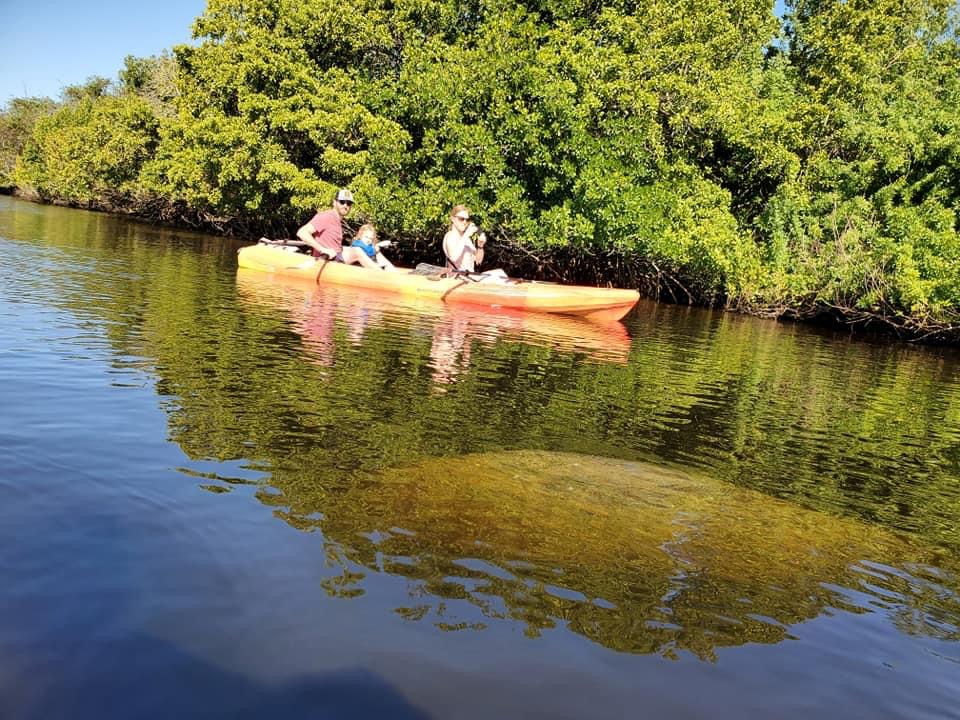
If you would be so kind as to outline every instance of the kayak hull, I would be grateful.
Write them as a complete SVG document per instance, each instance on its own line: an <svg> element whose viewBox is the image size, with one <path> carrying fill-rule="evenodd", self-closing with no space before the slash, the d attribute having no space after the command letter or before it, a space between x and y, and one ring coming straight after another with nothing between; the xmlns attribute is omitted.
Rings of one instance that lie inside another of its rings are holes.
<svg viewBox="0 0 960 720"><path fill-rule="evenodd" d="M525 281L513 282L475 281L466 277L456 277L435 279L402 267L392 271L369 270L360 266L320 260L273 246L259 244L241 248L238 252L238 264L242 268L293 277L319 284L333 284L395 292L423 297L431 297L447 303L461 303L538 312L557 313L604 321L619 320L637 304L640 294L634 290L565 285Z"/></svg>

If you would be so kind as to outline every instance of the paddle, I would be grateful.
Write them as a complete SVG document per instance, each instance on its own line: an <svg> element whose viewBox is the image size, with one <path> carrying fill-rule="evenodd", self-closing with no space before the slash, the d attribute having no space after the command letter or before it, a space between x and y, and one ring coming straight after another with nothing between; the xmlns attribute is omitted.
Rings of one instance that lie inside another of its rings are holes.
<svg viewBox="0 0 960 720"><path fill-rule="evenodd" d="M304 241L298 240L281 239L277 240L269 239L262 236L257 243L260 244L275 246L280 246L301 247L305 247L308 245Z"/></svg>

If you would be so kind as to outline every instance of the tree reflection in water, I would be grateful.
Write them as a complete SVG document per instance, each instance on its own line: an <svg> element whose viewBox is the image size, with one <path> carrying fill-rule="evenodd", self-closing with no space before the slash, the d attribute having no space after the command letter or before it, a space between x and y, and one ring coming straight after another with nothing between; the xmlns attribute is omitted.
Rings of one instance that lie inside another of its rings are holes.
<svg viewBox="0 0 960 720"><path fill-rule="evenodd" d="M285 318L307 354L336 372L336 393L308 392L285 376L260 373L263 394L270 394L272 411L255 422L271 457L271 490L259 496L293 527L322 531L325 552L334 574L323 585L332 596L349 599L371 591L373 573L405 579L408 597L378 594L377 600L410 621L429 622L446 631L514 622L531 636L561 625L617 651L671 655L684 650L711 660L719 647L787 640L797 623L838 612L876 613L904 633L960 639L956 562L947 555L915 546L876 526L801 508L800 503L843 511L848 506L806 495L792 502L725 482L634 462L532 450L501 454L461 455L471 447L443 433L461 397L511 401L488 404L484 427L502 431L491 436L499 446L509 445L520 431L517 422L558 423L574 418L543 411L556 395L549 388L502 381L521 375L517 368L501 369L496 392L478 392L482 363L501 339L530 346L574 350L601 364L626 362L632 350L624 326L602 327L576 320L443 305L400 296L293 284L243 272L237 274L237 290L251 306ZM652 355L603 381L616 386L616 423L604 425L606 405L596 403L590 374L574 398L593 421L588 438L610 433L625 439L659 426L654 421L688 418L687 404L705 403L703 386L729 388L726 376L709 364L671 376L673 355ZM705 439L724 436L700 417L696 433L674 433L669 437L692 443L686 455L701 456ZM375 377L388 369L384 357L404 364L396 387ZM757 480L728 470L729 458L710 474L748 484ZM725 395L706 394L711 406L734 412ZM771 464L764 478L800 482ZM516 398L531 400L530 411L516 419ZM532 433L523 437L526 446L547 444L549 439ZM553 387L571 388L570 376L561 382L552 374ZM369 435L343 432L343 428L369 428ZM418 461L425 454L455 456ZM769 399L761 392L751 408ZM280 405L270 388L282 389ZM565 432L563 448L576 436Z"/></svg>

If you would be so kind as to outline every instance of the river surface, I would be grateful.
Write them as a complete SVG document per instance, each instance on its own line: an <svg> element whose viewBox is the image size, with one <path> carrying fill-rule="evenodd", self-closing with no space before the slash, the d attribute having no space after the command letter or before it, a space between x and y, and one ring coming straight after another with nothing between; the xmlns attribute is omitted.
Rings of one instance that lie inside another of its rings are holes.
<svg viewBox="0 0 960 720"><path fill-rule="evenodd" d="M594 325L570 318L515 314L308 285L236 270L236 241L0 197L0 712L3 718L707 718L960 718L960 356L957 351L888 344L797 326L643 302L618 325Z"/></svg>

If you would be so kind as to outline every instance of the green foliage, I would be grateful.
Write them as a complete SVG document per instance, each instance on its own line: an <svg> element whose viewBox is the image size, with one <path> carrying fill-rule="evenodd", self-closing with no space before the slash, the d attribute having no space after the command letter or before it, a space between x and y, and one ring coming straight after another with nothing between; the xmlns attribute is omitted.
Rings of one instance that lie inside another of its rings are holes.
<svg viewBox="0 0 960 720"><path fill-rule="evenodd" d="M759 71L761 29L770 18L758 3L731 13L718 7L716 15L683 21L667 3L649 5L643 13L629 14L610 7L592 15L555 7L553 25L542 22L542 14L512 3L493 4L479 9L468 29L452 38L436 36L408 50L398 82L399 92L384 108L408 129L415 143L404 160L408 177L418 178L422 195L442 200L433 206L423 197L416 210L432 209L426 220L436 226L451 203L465 199L485 219L530 249L569 248L586 252L618 250L657 261L699 286L701 298L752 287L758 257L749 239L738 232L729 194L716 174L691 167L688 159L693 152L708 153L716 137L749 127L735 76L749 66ZM756 31L757 53L752 60L720 44ZM421 230L425 217L410 213L402 230L410 234ZM728 273L741 262L754 269L741 276ZM719 97L710 87L725 89ZM717 53L703 53L702 44Z"/></svg>
<svg viewBox="0 0 960 720"><path fill-rule="evenodd" d="M94 100L98 98L106 96L111 87L112 83L109 79L98 76L91 76L84 83L65 87L61 93L64 103L76 103L85 100Z"/></svg>
<svg viewBox="0 0 960 720"><path fill-rule="evenodd" d="M115 196L138 191L138 175L142 165L154 153L157 139L157 121L148 104L135 97L112 97L87 98L63 106L55 112L38 120L13 173L13 177L18 186L30 189L42 198L59 200L81 205L104 206Z"/></svg>
<svg viewBox="0 0 960 720"><path fill-rule="evenodd" d="M502 1L467 7L452 2L240 3L213 1L194 27L201 44L176 49L180 73L179 116L163 127L159 153L143 174L148 189L209 214L287 230L313 208L327 205L333 187L349 183L388 234L438 241L451 205L466 201L489 228L533 251L612 249L650 258L686 278L702 299L753 291L759 256L750 238L739 230L726 177L690 157L710 157L717 143L737 148L737 163L761 168L753 173L778 178L791 157L782 152L761 164L756 159L772 145L756 127L762 44L773 34L772 18L765 4L717 5L708 13L691 12L681 18L670 3L653 3L640 14L612 6L585 14L579 6L546 9ZM747 37L756 49L752 57L741 50ZM724 173L737 173L728 160Z"/></svg>
<svg viewBox="0 0 960 720"><path fill-rule="evenodd" d="M797 2L792 11L790 68L803 101L794 113L805 132L797 150L805 159L802 174L781 185L759 220L760 231L768 238L770 268L768 299L779 299L793 308L827 306L870 315L880 315L919 328L956 324L960 319L956 279L960 266L957 213L960 209L958 128L960 97L958 46L950 34L950 2L935 0L919 4Z"/></svg>
<svg viewBox="0 0 960 720"><path fill-rule="evenodd" d="M143 58L128 55L125 59L125 66L119 74L121 92L139 96L148 102L158 117L169 117L175 114L174 102L178 94L176 83L177 62L171 54L165 52L158 56Z"/></svg>
<svg viewBox="0 0 960 720"><path fill-rule="evenodd" d="M401 127L370 111L358 98L355 78L331 62L319 68L310 57L324 44L321 29L337 17L351 14L331 6L325 10L316 4L211 2L205 15L197 21L196 32L206 39L198 46L176 48L180 72L179 115L163 128L159 152L144 174L146 188L215 216L289 229L303 214L330 203L334 187L348 183L358 189L379 187L381 177L395 171L407 140ZM358 20L357 34L372 28L369 20ZM337 43L346 42L337 31Z"/></svg>
<svg viewBox="0 0 960 720"><path fill-rule="evenodd" d="M17 159L31 135L38 119L52 112L56 106L55 102L47 98L14 98L0 113L0 188L15 185L12 174Z"/></svg>

